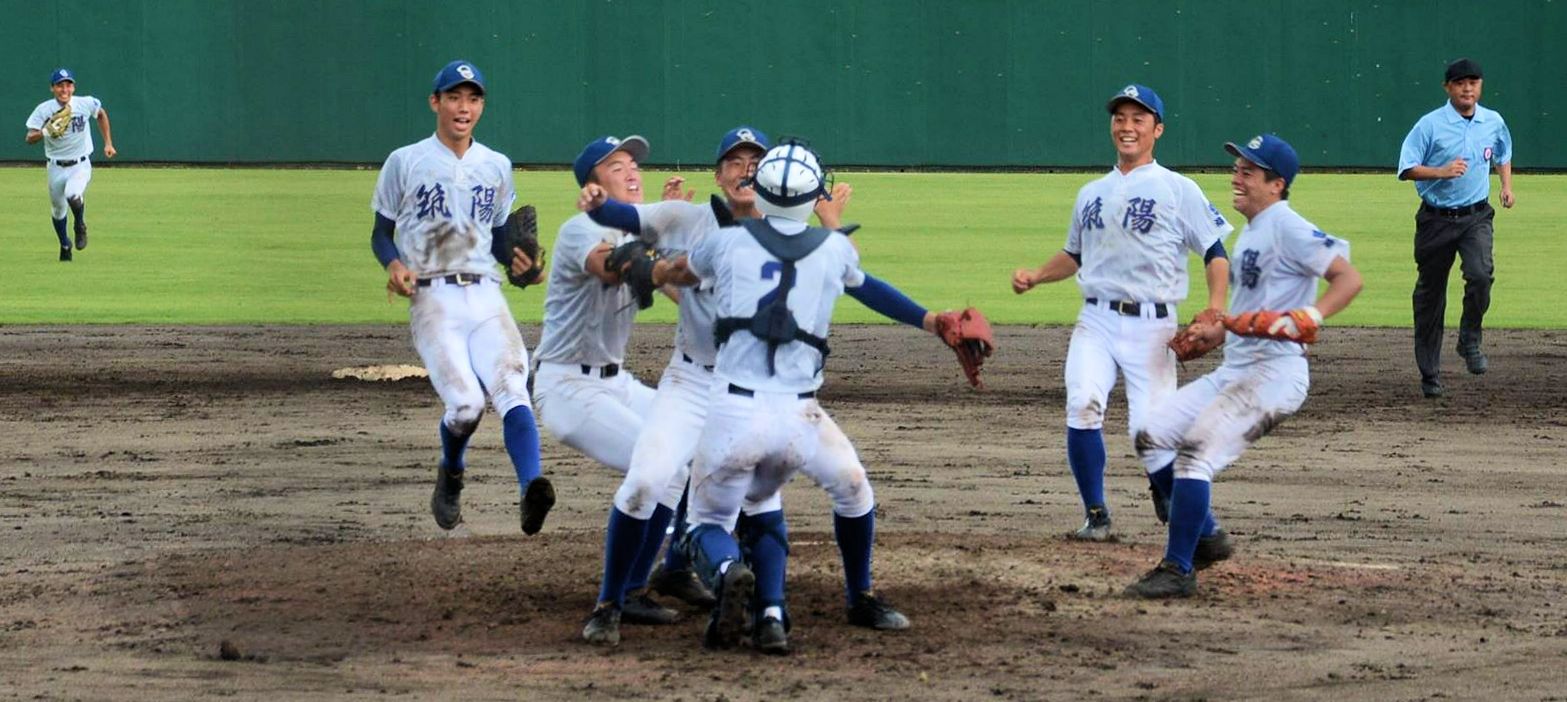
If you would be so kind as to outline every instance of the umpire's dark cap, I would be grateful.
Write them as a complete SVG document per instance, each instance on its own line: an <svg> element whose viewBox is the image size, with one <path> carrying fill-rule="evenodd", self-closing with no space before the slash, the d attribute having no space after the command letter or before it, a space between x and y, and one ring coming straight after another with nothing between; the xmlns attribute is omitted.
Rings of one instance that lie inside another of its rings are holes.
<svg viewBox="0 0 1567 702"><path fill-rule="evenodd" d="M1254 137L1243 145L1239 145L1234 142L1228 142L1223 146L1231 155L1245 159L1261 167L1272 171L1284 178L1286 188L1290 186L1300 168L1297 154L1291 145L1274 134L1262 134Z"/></svg>
<svg viewBox="0 0 1567 702"><path fill-rule="evenodd" d="M1163 122L1163 104L1158 94L1152 89L1146 86L1137 84L1129 84L1119 91L1108 101L1106 106L1109 113L1113 114L1120 103L1128 101L1138 104L1153 114L1159 122Z"/></svg>
<svg viewBox="0 0 1567 702"><path fill-rule="evenodd" d="M1446 69L1444 82L1451 82L1467 78L1483 79L1483 72L1479 64L1467 58L1461 58L1448 65Z"/></svg>
<svg viewBox="0 0 1567 702"><path fill-rule="evenodd" d="M626 151L639 163L645 160L649 153L649 143L642 137L635 134L622 138L607 136L601 137L587 144L574 160L573 169L579 187L585 185L595 166L602 162L617 151Z"/></svg>
<svg viewBox="0 0 1567 702"><path fill-rule="evenodd" d="M742 125L731 130L724 135L717 149L716 162L722 162L734 149L748 145L759 149L764 153L771 148L767 135L760 130Z"/></svg>
<svg viewBox="0 0 1567 702"><path fill-rule="evenodd" d="M464 83L473 84L482 95L485 91L484 78L478 68L469 62L462 60L456 60L444 66L436 76L434 81L433 92L438 94L449 91Z"/></svg>

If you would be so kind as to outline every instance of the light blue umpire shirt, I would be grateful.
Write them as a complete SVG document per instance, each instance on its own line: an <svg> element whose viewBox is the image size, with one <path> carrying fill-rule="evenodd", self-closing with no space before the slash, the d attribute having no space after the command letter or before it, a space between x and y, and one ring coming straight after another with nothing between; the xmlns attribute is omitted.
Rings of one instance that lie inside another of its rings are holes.
<svg viewBox="0 0 1567 702"><path fill-rule="evenodd" d="M1419 119L1403 142L1398 167L1400 176L1414 166L1441 167L1459 157L1465 158L1469 167L1465 174L1457 178L1415 181L1417 192L1424 201L1435 207L1452 208L1467 206L1488 199L1491 167L1510 163L1512 148L1510 133L1500 114L1477 104L1472 119L1466 119L1448 102Z"/></svg>

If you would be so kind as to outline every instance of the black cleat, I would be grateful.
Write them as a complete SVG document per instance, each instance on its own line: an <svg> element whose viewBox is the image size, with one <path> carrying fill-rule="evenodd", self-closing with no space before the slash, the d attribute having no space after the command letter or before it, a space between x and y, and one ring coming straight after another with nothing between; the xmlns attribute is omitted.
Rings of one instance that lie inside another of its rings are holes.
<svg viewBox="0 0 1567 702"><path fill-rule="evenodd" d="M540 531L548 513L555 503L556 497L552 484L547 478L541 476L531 480L520 503L520 520L522 533L532 535Z"/></svg>
<svg viewBox="0 0 1567 702"><path fill-rule="evenodd" d="M1069 534L1069 537L1076 540L1096 542L1110 542L1115 540L1111 533L1111 519L1107 508L1102 505L1097 505L1089 508L1087 517L1082 527Z"/></svg>
<svg viewBox="0 0 1567 702"><path fill-rule="evenodd" d="M451 472L447 468L443 460L438 469L436 484L431 500L431 512L438 526L445 530L453 530L462 520L460 502L460 496L463 489L464 479L463 471Z"/></svg>
<svg viewBox="0 0 1567 702"><path fill-rule="evenodd" d="M75 242L75 249L81 250L86 248L88 241L88 234L87 227L82 219L79 216L75 221L74 228Z"/></svg>
<svg viewBox="0 0 1567 702"><path fill-rule="evenodd" d="M709 622L704 634L704 647L711 649L734 647L743 637L749 618L749 605L755 589L755 575L741 560L732 561L727 572L721 576L717 594L717 603L712 610Z"/></svg>
<svg viewBox="0 0 1567 702"><path fill-rule="evenodd" d="M632 624L655 625L666 625L675 623L679 618L679 613L674 610L662 606L647 595L645 590L637 593L627 595L621 612L622 621Z"/></svg>
<svg viewBox="0 0 1567 702"><path fill-rule="evenodd" d="M68 262L72 261L72 249L68 246L60 248L59 261L64 262Z"/></svg>
<svg viewBox="0 0 1567 702"><path fill-rule="evenodd" d="M1204 570L1221 561L1227 560L1233 555L1234 549L1233 543L1225 529L1219 528L1212 535L1199 538L1193 558L1194 570Z"/></svg>
<svg viewBox="0 0 1567 702"><path fill-rule="evenodd" d="M904 615L879 598L873 592L867 591L857 595L853 604L848 611L848 620L850 624L877 630L904 630L911 626L910 620Z"/></svg>
<svg viewBox="0 0 1567 702"><path fill-rule="evenodd" d="M649 589L659 594L679 600L691 606L707 609L713 607L717 601L711 590L704 585L692 569L666 570L661 562L654 570L649 579Z"/></svg>
<svg viewBox="0 0 1567 702"><path fill-rule="evenodd" d="M1183 573L1178 565L1165 559L1140 579L1125 589L1123 594L1128 597L1151 599L1158 599L1182 597L1189 597L1196 593L1197 587L1195 572Z"/></svg>
<svg viewBox="0 0 1567 702"><path fill-rule="evenodd" d="M621 610L610 603L598 603L584 625L582 636L587 643L595 645L617 646L620 640L619 625L622 615Z"/></svg>
<svg viewBox="0 0 1567 702"><path fill-rule="evenodd" d="M752 632L752 644L754 648L766 654L773 655L786 655L790 652L785 624L778 618L769 616L762 619L754 628Z"/></svg>

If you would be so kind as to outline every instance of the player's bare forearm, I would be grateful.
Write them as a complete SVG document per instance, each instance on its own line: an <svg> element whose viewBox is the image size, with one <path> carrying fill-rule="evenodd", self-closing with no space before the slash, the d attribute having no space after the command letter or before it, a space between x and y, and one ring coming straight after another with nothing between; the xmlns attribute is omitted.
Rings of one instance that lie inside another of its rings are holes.
<svg viewBox="0 0 1567 702"><path fill-rule="evenodd" d="M1208 294L1207 308L1223 311L1227 308L1229 269L1228 259L1216 257L1206 265L1206 279Z"/></svg>
<svg viewBox="0 0 1567 702"><path fill-rule="evenodd" d="M1328 287L1314 305L1325 319L1346 308L1359 293L1363 287L1363 279L1358 270L1343 257L1336 257L1322 277L1328 282Z"/></svg>
<svg viewBox="0 0 1567 702"><path fill-rule="evenodd" d="M24 138L26 144L35 144L42 140L43 134L41 130L37 130L29 129Z"/></svg>
<svg viewBox="0 0 1567 702"><path fill-rule="evenodd" d="M1036 269L1020 269L1014 272L1012 283L1015 294L1020 294L1040 284L1058 282L1074 275L1078 270L1078 263L1074 258L1063 250L1056 253L1053 257Z"/></svg>
<svg viewBox="0 0 1567 702"><path fill-rule="evenodd" d="M618 285L622 282L618 271L609 271L606 267L606 261L613 248L608 242L598 244L588 255L584 267L586 271L607 285Z"/></svg>
<svg viewBox="0 0 1567 702"><path fill-rule="evenodd" d="M677 287L688 287L697 285L701 279L689 270L687 256L680 256L672 259L661 259L654 263L652 277L654 284L662 288Z"/></svg>
<svg viewBox="0 0 1567 702"><path fill-rule="evenodd" d="M98 125L104 142L104 147L103 152L106 158L113 158L117 152L113 144L110 121L106 110L100 109L97 116Z"/></svg>

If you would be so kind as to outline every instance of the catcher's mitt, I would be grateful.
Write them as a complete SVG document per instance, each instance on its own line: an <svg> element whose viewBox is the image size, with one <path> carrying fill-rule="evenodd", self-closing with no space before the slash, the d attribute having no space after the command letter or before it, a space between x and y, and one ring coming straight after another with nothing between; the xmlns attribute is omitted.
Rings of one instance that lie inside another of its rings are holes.
<svg viewBox="0 0 1567 702"><path fill-rule="evenodd" d="M42 130L46 135L53 139L60 139L69 128L72 120L72 110L71 103L67 102L57 111L46 120Z"/></svg>
<svg viewBox="0 0 1567 702"><path fill-rule="evenodd" d="M1201 357L1221 345L1224 339L1222 332L1225 317L1223 313L1213 307L1200 311L1187 326L1170 339L1167 345L1175 353L1177 360L1183 362ZM1203 333L1203 327L1211 328L1216 326L1221 328L1221 333L1213 335Z"/></svg>
<svg viewBox="0 0 1567 702"><path fill-rule="evenodd" d="M983 362L993 353L994 345L989 322L977 308L970 307L964 310L943 312L935 317L935 332L955 353L971 386L983 388L980 373Z"/></svg>
<svg viewBox="0 0 1567 702"><path fill-rule="evenodd" d="M620 275L622 282L634 293L639 309L646 309L653 304L654 292L658 289L653 280L653 269L660 256L656 249L641 239L633 239L617 247L609 253L605 260L605 268Z"/></svg>
<svg viewBox="0 0 1567 702"><path fill-rule="evenodd" d="M521 289L539 282L544 268L546 251L540 244L538 238L536 209L531 205L524 205L509 215L505 225L506 237L506 251L510 252L514 248L519 249L533 261L533 266L520 274L513 272L510 265L510 259L500 262L506 269L509 282Z"/></svg>
<svg viewBox="0 0 1567 702"><path fill-rule="evenodd" d="M1305 344L1316 343L1322 317L1317 308L1308 306L1286 312L1270 311L1257 311L1244 313L1225 319L1225 325L1230 331L1239 335L1298 342Z"/></svg>

